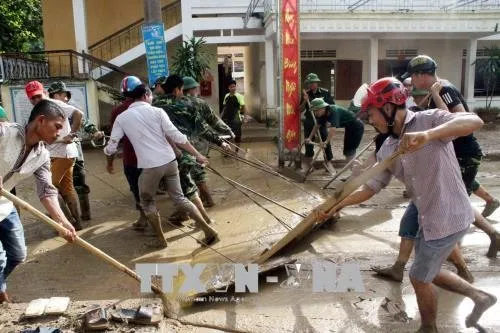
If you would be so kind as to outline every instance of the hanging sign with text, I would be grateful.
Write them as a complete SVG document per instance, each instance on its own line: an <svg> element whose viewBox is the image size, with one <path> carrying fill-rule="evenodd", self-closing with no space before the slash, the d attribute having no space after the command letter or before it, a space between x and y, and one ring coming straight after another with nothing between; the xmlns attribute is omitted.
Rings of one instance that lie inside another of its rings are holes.
<svg viewBox="0 0 500 333"><path fill-rule="evenodd" d="M300 112L299 108L300 76L300 47L299 40L300 36L299 17L299 0L282 0L280 9L281 25L281 38L282 60L281 68L282 72L282 94L283 122L284 148L290 150L298 149L300 138Z"/></svg>
<svg viewBox="0 0 500 333"><path fill-rule="evenodd" d="M144 24L142 28L144 45L145 45L146 54L148 71L148 77L150 85L154 84L157 78L164 76L168 76L169 73L168 68L166 45L164 37L164 28L163 23L153 23L151 24Z"/></svg>

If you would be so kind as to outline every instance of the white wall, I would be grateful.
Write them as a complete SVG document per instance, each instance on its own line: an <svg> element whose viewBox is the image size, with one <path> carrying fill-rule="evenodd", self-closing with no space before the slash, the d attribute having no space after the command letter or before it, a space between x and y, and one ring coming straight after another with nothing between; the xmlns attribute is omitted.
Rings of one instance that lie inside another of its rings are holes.
<svg viewBox="0 0 500 333"><path fill-rule="evenodd" d="M426 40L421 39L413 40L396 40L379 40L379 59L386 59L385 55L387 49L417 49L418 54L426 54L432 57L437 62L438 66L437 75L448 80L460 89L462 77L462 51L467 48L467 40L446 39Z"/></svg>
<svg viewBox="0 0 500 333"><path fill-rule="evenodd" d="M211 83L212 87L212 95L209 97L202 97L212 108L218 115L219 113L219 101L218 94L219 96L218 75L217 52L217 45L213 44L207 44L206 47L207 51L211 54L210 68L210 72L212 76L213 80Z"/></svg>
<svg viewBox="0 0 500 333"><path fill-rule="evenodd" d="M362 81L365 82L369 81L369 56L370 40L313 40L301 39L301 50L314 50L319 49L332 50L336 50L336 58L332 58L331 60L363 60ZM314 59L306 59L310 61Z"/></svg>

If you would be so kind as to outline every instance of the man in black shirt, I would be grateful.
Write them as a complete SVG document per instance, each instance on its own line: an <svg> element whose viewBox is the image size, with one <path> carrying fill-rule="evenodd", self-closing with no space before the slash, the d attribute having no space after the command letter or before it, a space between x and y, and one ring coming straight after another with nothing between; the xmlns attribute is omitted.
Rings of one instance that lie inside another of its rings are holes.
<svg viewBox="0 0 500 333"><path fill-rule="evenodd" d="M498 250L500 250L500 234L489 224L485 221L483 217L491 214L494 210L500 206L500 202L487 193L486 191L475 179L482 156L482 152L479 144L473 134L459 137L453 141L455 153L462 173L462 177L468 194L475 193L486 201L486 207L481 216L480 212L475 211L476 220L474 224L490 236L491 242L487 255L489 257L496 257ZM438 108L447 110L452 113L457 112L469 112L468 106L458 89L448 81L440 78L436 74L437 64L431 57L424 55L419 55L410 60L407 68L407 72L401 78L411 77L413 86L418 89L428 89L432 94L427 105L423 105L424 109L431 109Z"/></svg>

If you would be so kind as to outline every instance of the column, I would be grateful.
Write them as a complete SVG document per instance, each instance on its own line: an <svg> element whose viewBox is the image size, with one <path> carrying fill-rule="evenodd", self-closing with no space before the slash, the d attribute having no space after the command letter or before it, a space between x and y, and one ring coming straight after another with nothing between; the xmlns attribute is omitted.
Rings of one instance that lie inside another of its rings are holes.
<svg viewBox="0 0 500 333"><path fill-rule="evenodd" d="M183 41L189 40L193 35L192 17L191 6L191 1L181 1L181 7L182 29L182 35Z"/></svg>
<svg viewBox="0 0 500 333"><path fill-rule="evenodd" d="M274 39L265 39L265 74L266 90L267 94L266 99L266 108L268 109L276 107L276 78L274 64L275 59L274 50Z"/></svg>
<svg viewBox="0 0 500 333"><path fill-rule="evenodd" d="M474 63L476 59L477 45L477 39L470 39L468 42L467 54L466 59L465 69L464 88L464 96L466 101L469 105L474 102L474 92L475 70L475 65Z"/></svg>
<svg viewBox="0 0 500 333"><path fill-rule="evenodd" d="M370 70L369 81L368 83L376 81L378 78L378 48L379 44L378 42L378 38L373 37L371 38L370 39Z"/></svg>
<svg viewBox="0 0 500 333"><path fill-rule="evenodd" d="M86 25L86 21L85 0L72 0L73 14L75 36L76 52L87 52L88 50L87 38ZM79 57L78 60L78 70L80 74L86 72L84 60Z"/></svg>

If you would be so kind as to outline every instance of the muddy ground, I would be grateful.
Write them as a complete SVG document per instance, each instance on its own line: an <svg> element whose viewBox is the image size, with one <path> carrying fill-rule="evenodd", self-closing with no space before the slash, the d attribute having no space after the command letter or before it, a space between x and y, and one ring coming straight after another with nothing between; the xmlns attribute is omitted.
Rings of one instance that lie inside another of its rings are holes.
<svg viewBox="0 0 500 333"><path fill-rule="evenodd" d="M179 322L166 319L158 329L136 327L124 324L112 326L112 331L208 332L227 331L262 332L415 332L419 325L419 316L412 287L406 275L402 284L376 279L370 271L370 266L390 264L395 259L399 244L397 233L400 219L408 202L402 197L403 185L394 180L388 188L364 204L342 211L342 220L328 229L315 232L281 254L305 262L318 258L338 263L355 262L361 267L365 292L312 293L310 288L287 285L287 272L283 267L271 273L279 278L279 284L261 283L258 294L236 294L240 299L204 303L184 309ZM131 268L138 262L191 262L224 263L229 261L247 262L285 234L287 230L273 217L215 175L209 174L209 184L217 205L208 211L223 239L213 247L229 259L209 249L200 248L195 239L203 236L186 225L181 231L166 226L169 246L166 250L156 250L148 245L152 238L129 229L136 216L132 198L118 160L116 174L106 174L104 156L100 150L86 150L87 181L91 188L92 219L87 227L79 233L81 237ZM67 244L43 223L22 212L29 254L26 263L18 267L9 279L8 290L15 303L0 306L0 332L13 332L42 325L60 327L69 332L82 331L80 316L92 305L112 306L122 300L117 306L134 306L140 303L159 302L158 299L140 299L153 296L140 293L138 283L79 247ZM306 213L332 191L319 190L327 178L322 170L315 171L308 182L300 189L278 178L211 151L210 156L211 165L220 172L302 213ZM489 240L483 233L472 227L463 242L463 252L476 279L475 284L499 296L500 260L485 258ZM500 130L483 130L476 134L484 150L492 159L483 159L478 178L494 196L500 197L500 163L495 158L500 146ZM472 308L472 302L456 295L440 290L439 312L440 332L475 332L464 327L464 318ZM21 314L32 299L67 295L72 301L71 308L63 317L23 320ZM251 155L276 166L277 157L275 144L269 143L244 143ZM481 322L490 332L500 332L500 305L496 304L484 315ZM301 218L260 199L255 199L288 224L295 225ZM28 180L18 187L18 195L39 208L34 191L34 181ZM157 200L163 217L173 210L169 199L164 195ZM334 146L334 159L341 159L342 135L338 132ZM500 209L488 219L499 231ZM473 205L482 210L483 202L473 195ZM362 146L375 134L368 130Z"/></svg>

